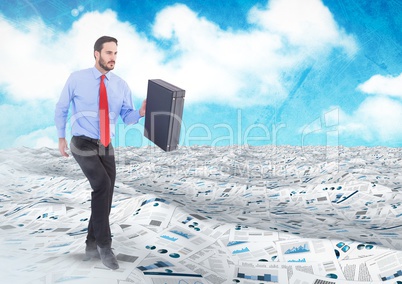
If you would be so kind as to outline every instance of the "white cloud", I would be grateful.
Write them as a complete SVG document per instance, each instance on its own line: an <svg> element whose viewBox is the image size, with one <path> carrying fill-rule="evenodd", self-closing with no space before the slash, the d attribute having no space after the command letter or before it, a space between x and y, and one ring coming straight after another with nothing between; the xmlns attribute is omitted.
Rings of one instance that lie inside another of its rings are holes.
<svg viewBox="0 0 402 284"><path fill-rule="evenodd" d="M277 0L266 10L251 9L249 18L250 22L256 23L258 27L247 31L225 31L206 19L200 17L184 5L176 5L165 9L158 14L154 26L154 33L157 38L174 41L174 53L166 65L171 71L175 79L188 88L191 100L200 101L208 101L238 106L264 104L276 104L286 98L288 92L283 74L287 72L295 72L296 66L313 56L299 47L311 48L312 43L320 42L319 46L314 47L315 56L327 52L334 47L342 47L352 54L355 50L355 43L353 39L345 35L337 26L327 8L320 1L309 1L304 9L298 10L299 15L296 19L292 18L293 24L303 28L302 33L308 30L307 36L310 44L306 44L305 38L299 35L303 40L298 39L298 35L293 32L292 27L275 30L266 29L268 23L280 23L284 26L290 21L289 17L282 17L286 7L299 6L299 1ZM311 16L310 7L314 10L314 24L318 23L322 30L319 34L316 30L311 31ZM292 46L288 46L285 40L294 38Z"/></svg>
<svg viewBox="0 0 402 284"><path fill-rule="evenodd" d="M285 97L285 91L280 82L279 74L276 70L280 59L275 56L276 51L282 46L278 37L258 32L241 32L235 33L221 30L218 26L198 16L184 5L176 5L165 9L157 15L154 27L154 35L160 39L174 42L172 56L168 57L166 66L169 70L170 76L181 84L189 94L191 100L237 105L254 105L264 103L268 103L264 96L260 96L261 92L267 94L264 86L270 86L270 100L276 101ZM286 63L282 62L280 66L285 67Z"/></svg>
<svg viewBox="0 0 402 284"><path fill-rule="evenodd" d="M284 77L285 72L297 72L297 67L303 62L310 60L313 55L318 58L335 47L341 47L352 55L356 50L355 41L338 28L328 9L320 1L296 1L282 0L280 1L270 1L271 5L267 9L261 10L254 8L250 11L249 20L257 26L247 31L240 31L222 30L215 24L199 16L184 5L175 5L165 9L158 14L154 26L154 34L157 38L173 42L173 52L166 65L183 86L187 86L192 96L191 100L231 104L237 106L242 105L275 104L287 97L288 91ZM296 6L297 17L286 15L291 8ZM304 3L303 9L300 9L300 2ZM297 26L298 31L291 32ZM316 29L310 26L317 25Z"/></svg>
<svg viewBox="0 0 402 284"><path fill-rule="evenodd" d="M340 119L339 130L341 134L363 139L364 141L378 143L402 140L402 127L399 125L402 120L402 102L400 99L402 95L401 91L402 87L401 83L402 75L395 77L376 75L372 77L367 81L359 85L358 89L373 96L367 97L358 107L353 113L349 114L340 109Z"/></svg>
<svg viewBox="0 0 402 284"><path fill-rule="evenodd" d="M15 99L25 100L34 99L57 99L67 77L72 71L94 65L93 44L98 37L106 34L114 36L119 40L119 53L115 72L127 80L136 98L145 98L148 79L161 78L185 89L187 102L212 102L237 106L248 106L266 104L276 104L286 98L288 92L284 72L296 72L297 66L311 57L303 48L314 48L315 55L324 54L335 47L341 47L350 52L354 43L336 24L329 10L319 0L300 1L292 0L273 0L266 9L253 8L250 12L249 21L257 25L253 29L240 31L223 30L213 22L199 16L184 5L176 5L165 8L157 15L153 28L155 40L140 33L129 22L120 22L113 11L87 13L82 15L67 32L57 32L46 27L40 19L30 19L23 25L27 28L21 31L0 17L0 30L5 41L0 45L0 52L5 60L5 66L13 67L0 69L0 84L7 93ZM166 40L171 48L163 49L161 43ZM288 40L292 45L288 46Z"/></svg>
<svg viewBox="0 0 402 284"><path fill-rule="evenodd" d="M56 32L50 29L39 19L30 19L22 25L26 28L22 31L0 17L0 30L2 37L8 39L0 45L0 52L3 56L4 64L11 67L0 69L0 85L7 94L16 100L57 99L69 74L76 70L89 67L94 65L93 50L93 45L97 38L103 35L114 35L119 41L121 47L118 51L123 59L117 62L116 73L123 74L129 83L134 83L136 87L139 83L139 79L142 79L141 84L146 84L148 72L144 72L144 68L155 68L160 57L157 53L155 47L139 35L129 23L122 23L117 20L117 15L110 10L103 13L94 12L86 14L76 21L68 32ZM141 89L143 98L145 92Z"/></svg>
<svg viewBox="0 0 402 284"><path fill-rule="evenodd" d="M0 52L2 55L2 64L8 68L0 68L0 83L7 92L17 99L44 98L48 97L50 92L52 92L54 82L50 79L49 81L49 75L57 73L65 75L63 68L55 59L55 54L51 47L47 45L48 41L52 36L52 31L47 28L39 19L28 21L25 26L27 30L19 30L0 17L0 32L4 40L0 46Z"/></svg>
<svg viewBox="0 0 402 284"><path fill-rule="evenodd" d="M397 77L377 75L372 76L369 80L358 86L358 89L365 93L370 94L381 95L386 96L390 96L402 98L402 73Z"/></svg>
<svg viewBox="0 0 402 284"><path fill-rule="evenodd" d="M343 31L337 24L328 8L319 0L269 0L267 9L261 9L254 7L249 14L249 21L256 24L266 30L278 34L288 40L291 45L298 47L305 47L304 51L313 54L318 51L333 47L340 47L350 54L355 53L357 48L354 39Z"/></svg>
<svg viewBox="0 0 402 284"><path fill-rule="evenodd" d="M400 101L386 97L375 96L365 99L360 105L350 116L343 111L340 116L340 133L361 138L369 142L388 142L402 139L402 127L400 127L400 123L402 120L402 104Z"/></svg>
<svg viewBox="0 0 402 284"><path fill-rule="evenodd" d="M14 142L13 147L19 147L40 148L44 147L53 148L58 148L58 143L56 135L57 132L55 127L54 126L43 129L37 130L28 134L18 137Z"/></svg>

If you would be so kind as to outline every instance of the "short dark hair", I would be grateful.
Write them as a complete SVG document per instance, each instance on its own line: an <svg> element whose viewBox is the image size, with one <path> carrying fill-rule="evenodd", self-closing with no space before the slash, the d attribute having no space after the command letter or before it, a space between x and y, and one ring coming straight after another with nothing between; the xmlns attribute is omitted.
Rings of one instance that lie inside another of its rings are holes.
<svg viewBox="0 0 402 284"><path fill-rule="evenodd" d="M115 42L117 46L118 42L117 39L113 37L107 36L103 36L98 39L97 40L94 45L94 52L96 51L101 52L102 48L103 48L103 44L107 42Z"/></svg>

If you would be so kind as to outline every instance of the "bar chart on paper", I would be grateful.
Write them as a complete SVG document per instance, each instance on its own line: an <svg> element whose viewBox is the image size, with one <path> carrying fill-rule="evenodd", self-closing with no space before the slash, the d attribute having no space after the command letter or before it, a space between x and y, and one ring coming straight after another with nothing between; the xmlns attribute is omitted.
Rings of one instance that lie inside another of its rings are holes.
<svg viewBox="0 0 402 284"><path fill-rule="evenodd" d="M179 277L175 277L175 275L172 275L171 278L173 279L169 279L170 276L168 275L164 276L166 277L161 276L160 278L158 277L152 277L151 279L153 284L208 284L205 281L197 277L189 277L191 278L185 277L181 278Z"/></svg>
<svg viewBox="0 0 402 284"><path fill-rule="evenodd" d="M402 271L401 269L397 271L394 274L386 276L384 275L385 276L381 276L381 280L384 281L390 280L398 277L402 276Z"/></svg>
<svg viewBox="0 0 402 284"><path fill-rule="evenodd" d="M236 272L237 281L246 280L254 280L263 281L267 283L284 283L281 279L287 282L286 271L287 270L277 269L257 268L253 268L239 267Z"/></svg>

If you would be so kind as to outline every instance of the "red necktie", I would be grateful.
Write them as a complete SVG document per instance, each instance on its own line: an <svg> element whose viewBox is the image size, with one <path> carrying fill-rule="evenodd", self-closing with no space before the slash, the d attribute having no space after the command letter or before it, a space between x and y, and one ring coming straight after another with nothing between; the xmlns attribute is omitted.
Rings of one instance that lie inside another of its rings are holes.
<svg viewBox="0 0 402 284"><path fill-rule="evenodd" d="M105 147L109 145L110 141L110 134L109 115L108 104L106 88L104 82L105 75L101 76L99 95L100 93L99 104L100 126L100 140L101 142Z"/></svg>

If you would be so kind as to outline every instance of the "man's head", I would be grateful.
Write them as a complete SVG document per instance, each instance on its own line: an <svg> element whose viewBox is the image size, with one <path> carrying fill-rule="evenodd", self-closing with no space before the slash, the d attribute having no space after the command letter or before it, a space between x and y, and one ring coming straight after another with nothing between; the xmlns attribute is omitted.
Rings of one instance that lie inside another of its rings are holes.
<svg viewBox="0 0 402 284"><path fill-rule="evenodd" d="M103 71L107 72L114 69L115 62L117 53L117 39L107 36L102 36L95 42L94 47L94 55L96 62L96 66L100 71L104 70Z"/></svg>

